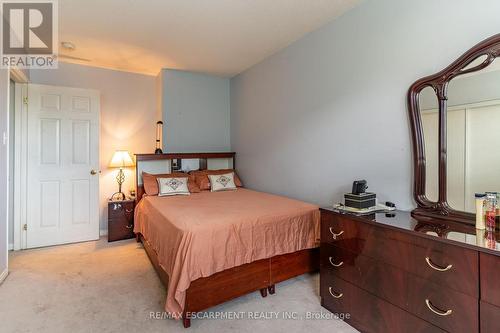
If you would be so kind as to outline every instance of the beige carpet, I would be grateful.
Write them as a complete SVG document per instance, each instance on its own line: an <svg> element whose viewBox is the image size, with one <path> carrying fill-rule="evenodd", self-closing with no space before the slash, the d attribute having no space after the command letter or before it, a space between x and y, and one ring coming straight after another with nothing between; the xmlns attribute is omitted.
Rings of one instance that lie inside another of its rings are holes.
<svg viewBox="0 0 500 333"><path fill-rule="evenodd" d="M10 274L0 287L0 332L185 332L296 332L357 332L341 320L301 320L283 319L284 311L304 317L307 311L318 313L327 311L321 307L318 294L319 274L303 276L278 284L276 294L263 298L256 292L210 309L210 311L239 313L258 312L258 317L263 312L278 312L278 320L252 319L227 320L205 319L193 320L191 328L185 330L179 321L168 319L150 319L150 312L162 312L165 300L165 290L152 267L141 245L132 240L109 243L104 238L98 241L15 252L10 253Z"/></svg>

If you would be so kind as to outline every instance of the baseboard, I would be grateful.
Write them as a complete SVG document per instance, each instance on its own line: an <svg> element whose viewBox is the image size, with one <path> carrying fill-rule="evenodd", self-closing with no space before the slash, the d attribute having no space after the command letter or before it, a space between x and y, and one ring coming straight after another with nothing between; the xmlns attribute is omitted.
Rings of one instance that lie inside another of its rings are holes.
<svg viewBox="0 0 500 333"><path fill-rule="evenodd" d="M14 249L14 244L10 243L9 242L8 249L10 251Z"/></svg>
<svg viewBox="0 0 500 333"><path fill-rule="evenodd" d="M8 269L6 268L0 275L0 284L4 281L8 274Z"/></svg>
<svg viewBox="0 0 500 333"><path fill-rule="evenodd" d="M100 229L99 235L102 236L107 236L108 234L108 230L106 229Z"/></svg>

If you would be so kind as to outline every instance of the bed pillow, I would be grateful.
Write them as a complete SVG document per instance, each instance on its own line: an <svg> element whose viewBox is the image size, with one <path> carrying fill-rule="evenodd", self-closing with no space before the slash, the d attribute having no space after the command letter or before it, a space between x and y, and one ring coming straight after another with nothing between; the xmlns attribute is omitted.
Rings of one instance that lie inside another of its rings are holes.
<svg viewBox="0 0 500 333"><path fill-rule="evenodd" d="M158 186L159 191L158 196L187 195L191 195L188 188L188 177L170 177L168 178L157 178Z"/></svg>
<svg viewBox="0 0 500 333"><path fill-rule="evenodd" d="M230 172L230 173L218 175L208 175L209 181L210 179L211 192L223 191L228 190L236 190L236 187L234 179L234 172Z"/></svg>
<svg viewBox="0 0 500 333"><path fill-rule="evenodd" d="M243 185L240 179L236 173L233 169L222 169L218 170L196 170L189 173L195 177L196 183L200 190L210 190L211 188L210 181L208 175L218 175L230 173L234 173L234 182L237 187L242 187Z"/></svg>
<svg viewBox="0 0 500 333"><path fill-rule="evenodd" d="M147 195L153 196L158 195L159 190L158 185L157 178L183 177L188 177L188 188L190 193L196 193L201 192L197 184L194 176L186 173L180 172L173 173L167 174L153 174L142 172L144 190Z"/></svg>

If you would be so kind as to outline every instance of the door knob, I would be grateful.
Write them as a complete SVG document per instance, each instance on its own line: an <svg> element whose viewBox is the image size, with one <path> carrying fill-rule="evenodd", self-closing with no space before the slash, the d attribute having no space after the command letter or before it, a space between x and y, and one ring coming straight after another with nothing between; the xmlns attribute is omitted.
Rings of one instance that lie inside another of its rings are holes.
<svg viewBox="0 0 500 333"><path fill-rule="evenodd" d="M96 170L92 169L90 172L91 175L96 175L98 172Z"/></svg>

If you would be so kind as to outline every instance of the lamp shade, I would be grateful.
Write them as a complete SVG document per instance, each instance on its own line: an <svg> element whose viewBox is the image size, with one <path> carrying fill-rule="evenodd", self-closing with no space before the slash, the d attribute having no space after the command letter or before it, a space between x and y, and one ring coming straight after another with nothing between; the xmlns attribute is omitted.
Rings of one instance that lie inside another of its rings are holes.
<svg viewBox="0 0 500 333"><path fill-rule="evenodd" d="M128 151L122 150L116 150L114 154L109 165L109 167L121 168L124 167L131 167L135 165L133 160L131 156Z"/></svg>

